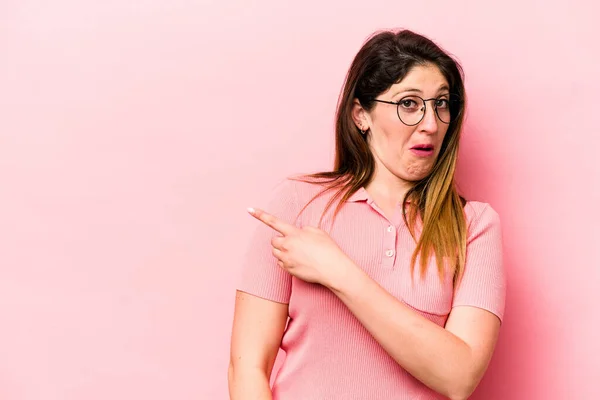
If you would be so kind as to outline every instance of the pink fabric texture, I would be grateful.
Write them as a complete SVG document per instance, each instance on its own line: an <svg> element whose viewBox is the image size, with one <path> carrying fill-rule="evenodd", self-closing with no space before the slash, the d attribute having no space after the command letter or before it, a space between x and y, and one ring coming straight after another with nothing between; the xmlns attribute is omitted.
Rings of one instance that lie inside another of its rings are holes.
<svg viewBox="0 0 600 400"><path fill-rule="evenodd" d="M279 268L271 251L270 239L278 234L260 222L250 241L238 285L239 290L273 301L289 304L289 320L280 346L287 355L273 385L274 400L374 399L423 400L443 398L414 378L390 357L339 299L324 286L303 282ZM489 310L502 320L505 302L506 281L502 258L502 242L499 216L488 204L471 201L464 207L469 227L466 268L462 282L454 292L451 278L440 281L434 259L430 260L426 274L422 279L416 267L414 275L410 274L410 259L416 244L402 218L400 204L389 220L372 200L365 188L360 188L343 207L332 226L331 222L336 203L326 212L322 227L353 261L386 290L422 315L443 327L453 306L467 305ZM317 226L320 217L334 190L319 197L304 210L296 222L296 217L304 205L323 188L319 185L286 179L276 187L268 204L260 208L296 226Z"/></svg>

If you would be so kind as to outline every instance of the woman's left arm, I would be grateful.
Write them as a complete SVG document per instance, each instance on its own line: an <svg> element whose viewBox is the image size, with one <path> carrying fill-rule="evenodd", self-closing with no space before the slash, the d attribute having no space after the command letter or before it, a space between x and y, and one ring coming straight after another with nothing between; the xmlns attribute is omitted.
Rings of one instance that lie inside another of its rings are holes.
<svg viewBox="0 0 600 400"><path fill-rule="evenodd" d="M499 332L500 322L499 318L490 312L479 308L467 306L457 306L452 309L445 327L441 327L414 311L390 294L354 264L345 268L344 278L328 286L342 301L392 358L412 375L432 389L454 400L463 400L469 397L480 381L492 356Z"/></svg>

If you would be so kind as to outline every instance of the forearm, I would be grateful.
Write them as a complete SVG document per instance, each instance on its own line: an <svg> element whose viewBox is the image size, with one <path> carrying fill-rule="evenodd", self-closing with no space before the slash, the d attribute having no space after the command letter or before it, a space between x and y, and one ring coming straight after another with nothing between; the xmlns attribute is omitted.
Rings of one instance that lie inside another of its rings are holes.
<svg viewBox="0 0 600 400"><path fill-rule="evenodd" d="M467 344L455 335L420 315L387 292L358 267L352 266L338 282L328 286L343 302L392 358L413 376L434 390L453 399L466 398L474 388L475 381L473 377L471 349Z"/></svg>
<svg viewBox="0 0 600 400"><path fill-rule="evenodd" d="M272 394L269 383L269 379L266 372L257 368L251 368L237 367L230 365L228 373L229 392L230 400L272 400Z"/></svg>

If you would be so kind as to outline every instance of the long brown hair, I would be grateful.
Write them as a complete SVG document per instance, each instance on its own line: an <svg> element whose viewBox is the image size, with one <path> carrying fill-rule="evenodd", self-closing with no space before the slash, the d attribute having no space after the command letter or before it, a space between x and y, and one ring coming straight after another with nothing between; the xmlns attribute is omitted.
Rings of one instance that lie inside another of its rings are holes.
<svg viewBox="0 0 600 400"><path fill-rule="evenodd" d="M460 106L453 110L453 120L448 127L439 156L429 175L414 184L406 194L403 204L404 220L417 244L411 260L411 274L419 256L421 275L425 273L429 258L435 254L440 279L445 279L446 267L450 267L454 282L462 275L465 262L467 229L464 214L465 200L459 195L455 185L455 171L459 146L459 140L464 117L465 94L462 68L454 59L428 38L408 30L377 32L366 41L355 57L350 67L338 100L335 129L336 147L334 167L332 171L315 173L292 179L309 182L324 184L325 188L310 200L302 209L300 213L318 196L333 189L339 189L328 203L319 223L320 227L325 212L342 196L334 212L334 220L343 205L356 191L370 182L374 175L375 161L366 139L367 135L362 135L352 118L353 102L356 98L367 112L374 107L373 99L403 79L414 66L431 64L437 66L448 82L451 93L462 99ZM416 229L418 221L421 223L419 236ZM407 214L405 205L408 201L411 205Z"/></svg>

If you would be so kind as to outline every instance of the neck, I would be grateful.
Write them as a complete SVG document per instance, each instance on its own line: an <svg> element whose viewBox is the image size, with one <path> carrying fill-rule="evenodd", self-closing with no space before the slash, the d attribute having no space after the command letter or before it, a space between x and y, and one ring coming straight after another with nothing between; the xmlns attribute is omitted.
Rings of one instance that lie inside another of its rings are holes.
<svg viewBox="0 0 600 400"><path fill-rule="evenodd" d="M380 164L377 159L376 164L376 168L373 179L371 181L365 188L370 195L383 199L388 203L393 204L400 204L404 199L404 197L408 191L413 186L413 182L406 181L398 177L388 170L384 165Z"/></svg>

